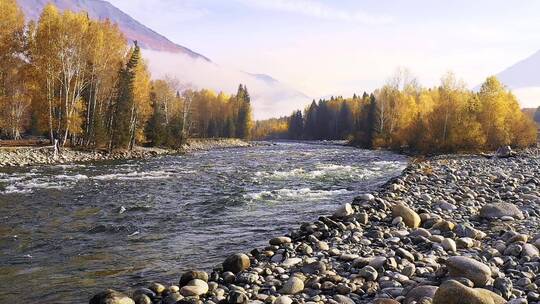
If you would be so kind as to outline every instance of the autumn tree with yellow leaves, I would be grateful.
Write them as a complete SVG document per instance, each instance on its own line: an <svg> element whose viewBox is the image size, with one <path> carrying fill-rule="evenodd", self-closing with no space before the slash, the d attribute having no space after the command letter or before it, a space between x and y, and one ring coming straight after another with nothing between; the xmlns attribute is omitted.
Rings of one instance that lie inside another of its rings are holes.
<svg viewBox="0 0 540 304"><path fill-rule="evenodd" d="M489 77L477 92L467 89L465 84L450 73L443 76L439 86L430 88L421 87L416 80L407 70L400 70L381 88L369 95L365 93L360 97L355 95L351 98L332 97L328 100L313 101L302 113L296 110L287 120L269 120L257 123L256 138L279 138L329 140L349 140L354 144L367 148L382 148L423 153L433 153L492 150L504 145L519 147L528 147L536 142L536 128L534 122L522 112L516 97L494 77ZM287 130L283 130L282 122L288 123Z"/></svg>
<svg viewBox="0 0 540 304"><path fill-rule="evenodd" d="M0 0L0 106L0 132L3 137L18 139L24 134L45 135L53 142L63 145L80 146L102 149L130 149L137 145L149 144L173 147L180 147L188 136L211 137L234 137L249 138L252 126L250 98L246 87L241 85L236 95L217 94L208 90L188 90L177 80L169 78L153 81L136 42L131 48L117 25L107 20L102 21L90 19L86 12L76 13L68 10L61 12L51 3L45 7L38 21L25 24L23 15L15 0Z"/></svg>
<svg viewBox="0 0 540 304"><path fill-rule="evenodd" d="M28 123L28 115L30 100L29 93L31 89L30 73L26 64L23 58L25 50L25 39L24 41L25 29L24 16L14 0L0 0L0 106L0 129L4 135L16 139L20 138L21 134Z"/></svg>

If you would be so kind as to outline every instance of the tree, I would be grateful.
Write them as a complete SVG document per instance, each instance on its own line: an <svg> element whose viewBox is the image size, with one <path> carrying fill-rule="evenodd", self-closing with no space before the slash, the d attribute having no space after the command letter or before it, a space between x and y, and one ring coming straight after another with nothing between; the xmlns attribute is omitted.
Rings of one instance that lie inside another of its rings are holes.
<svg viewBox="0 0 540 304"><path fill-rule="evenodd" d="M240 84L235 98L238 106L237 112L236 135L238 138L247 139L250 135L250 131L252 123L251 114L251 100L250 96L246 87Z"/></svg>
<svg viewBox="0 0 540 304"><path fill-rule="evenodd" d="M516 127L520 125L519 122L525 120L526 118L520 109L517 100L513 94L505 89L496 77L492 76L487 78L481 87L478 97L480 110L478 119L481 124L487 140L487 144L490 148L495 149L500 146L505 145L517 145L516 134ZM532 140L529 133L526 140L528 141Z"/></svg>
<svg viewBox="0 0 540 304"><path fill-rule="evenodd" d="M341 106L339 114L336 119L338 124L337 133L337 139L346 139L349 134L352 134L354 126L353 115L351 107L347 102L343 102Z"/></svg>
<svg viewBox="0 0 540 304"><path fill-rule="evenodd" d="M29 88L31 83L26 63L23 59L24 47L24 33L25 29L24 16L14 0L0 0L0 44L0 111L1 115L0 124L0 129L3 134L15 139L19 139L24 128L28 121L28 113L30 101Z"/></svg>
<svg viewBox="0 0 540 304"><path fill-rule="evenodd" d="M288 138L297 140L302 138L304 131L304 125L303 116L301 111L295 111L289 119L288 130Z"/></svg>
<svg viewBox="0 0 540 304"><path fill-rule="evenodd" d="M114 114L111 110L114 99L118 76L116 68L121 66L124 63L126 51L128 49L126 40L116 24L112 24L109 20L102 21L92 21L89 30L91 38L92 47L89 54L88 64L89 74L89 83L85 95L83 96L85 104L85 121L84 125L85 141L85 145L91 145L95 147L103 147L108 144L110 135L111 123Z"/></svg>
<svg viewBox="0 0 540 304"><path fill-rule="evenodd" d="M317 137L317 118L318 106L314 99L311 104L306 111L305 116L305 137L308 139L316 139Z"/></svg>
<svg viewBox="0 0 540 304"><path fill-rule="evenodd" d="M117 148L126 149L130 147L135 130L136 118L137 117L135 101L134 86L137 68L140 60L140 50L136 42L134 47L131 51L130 57L126 65L120 69L118 77L119 78L117 90L117 96L115 105L114 126L111 148Z"/></svg>
<svg viewBox="0 0 540 304"><path fill-rule="evenodd" d="M48 131L50 142L54 142L59 119L60 109L60 105L59 101L61 64L57 55L60 51L60 47L57 38L61 30L61 18L60 14L54 5L49 4L44 7L34 32L31 36L30 47L30 59L33 64L38 84L32 103L32 112L37 125L35 129L43 131ZM40 92L45 92L44 97Z"/></svg>

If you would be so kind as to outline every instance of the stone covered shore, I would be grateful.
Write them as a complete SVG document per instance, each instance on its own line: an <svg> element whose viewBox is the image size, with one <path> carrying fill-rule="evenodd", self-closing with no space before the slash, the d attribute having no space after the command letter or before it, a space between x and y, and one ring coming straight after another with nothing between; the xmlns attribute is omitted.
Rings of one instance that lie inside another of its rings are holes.
<svg viewBox="0 0 540 304"><path fill-rule="evenodd" d="M183 153L222 148L245 147L252 145L250 143L237 139L192 139L180 150L163 149L159 148L136 147L131 151L121 151L110 153L103 151L92 151L78 150L66 148L55 159L53 147L0 147L0 167L17 167L44 164L54 164L108 160L131 159L142 159L161 155Z"/></svg>
<svg viewBox="0 0 540 304"><path fill-rule="evenodd" d="M445 156L412 163L401 176L389 182L375 193L361 195L351 204L341 205L332 216L322 216L314 222L302 224L286 236L279 236L269 241L268 246L245 253L234 253L212 272L195 270L178 274L178 281L170 285L157 283L125 293L108 290L94 296L89 303L158 304L186 303L277 304L306 303L312 304L329 303L335 304L376 303L382 304L413 303L457 304L540 303L540 159L538 150L528 150L508 159L490 158L479 156Z"/></svg>

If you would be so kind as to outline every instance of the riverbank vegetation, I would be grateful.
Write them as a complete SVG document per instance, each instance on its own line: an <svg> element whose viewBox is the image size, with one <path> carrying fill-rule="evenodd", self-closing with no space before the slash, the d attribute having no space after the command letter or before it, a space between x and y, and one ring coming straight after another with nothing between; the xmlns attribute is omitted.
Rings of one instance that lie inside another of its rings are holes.
<svg viewBox="0 0 540 304"><path fill-rule="evenodd" d="M443 77L439 86L431 88L421 87L408 71L399 71L386 85L370 94L365 93L361 96L355 95L351 98L333 97L328 100L315 101L303 111L297 111L287 118L259 123L259 129L269 130L265 136L275 138L325 140L347 139L353 144L367 148L407 149L415 152L428 153L484 150L495 149L503 145L518 147L530 146L536 142L537 129L533 121L521 111L516 97L494 77L488 77L477 92L467 89L464 83L458 80L450 73ZM287 128L283 127L283 121L287 121Z"/></svg>
<svg viewBox="0 0 540 304"><path fill-rule="evenodd" d="M0 131L3 138L20 139L23 135L44 136L63 145L105 149L126 149L138 145L148 145L178 147L189 137L226 137L249 138L252 124L250 98L247 88L241 84L236 95L217 94L208 90L193 90L174 79L152 80L145 61L141 58L141 51L136 42L131 46L116 25L108 21L91 20L85 12L77 13L69 11L60 12L52 5L47 5L37 22L25 23L24 17L15 0L0 0L0 125Z"/></svg>

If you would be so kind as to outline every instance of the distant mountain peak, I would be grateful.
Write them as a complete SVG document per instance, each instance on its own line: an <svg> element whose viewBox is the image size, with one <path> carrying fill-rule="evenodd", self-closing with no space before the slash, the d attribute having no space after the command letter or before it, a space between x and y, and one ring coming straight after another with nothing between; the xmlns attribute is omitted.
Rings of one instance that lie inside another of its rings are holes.
<svg viewBox="0 0 540 304"><path fill-rule="evenodd" d="M511 88L515 89L527 87L540 87L540 50L530 56L520 61L498 74L499 79Z"/></svg>
<svg viewBox="0 0 540 304"><path fill-rule="evenodd" d="M502 71L497 76L501 82L508 86L518 98L522 107L536 107L540 106L540 51L537 52Z"/></svg>
<svg viewBox="0 0 540 304"><path fill-rule="evenodd" d="M137 41L142 48L173 53L181 53L196 59L202 59L206 61L212 61L206 57L193 51L186 47L174 43L168 39L134 19L107 1L99 0L17 0L27 18L31 20L38 20L43 9L48 3L52 3L61 10L83 11L87 11L90 17L101 20L108 19L118 24L118 25L129 41Z"/></svg>

